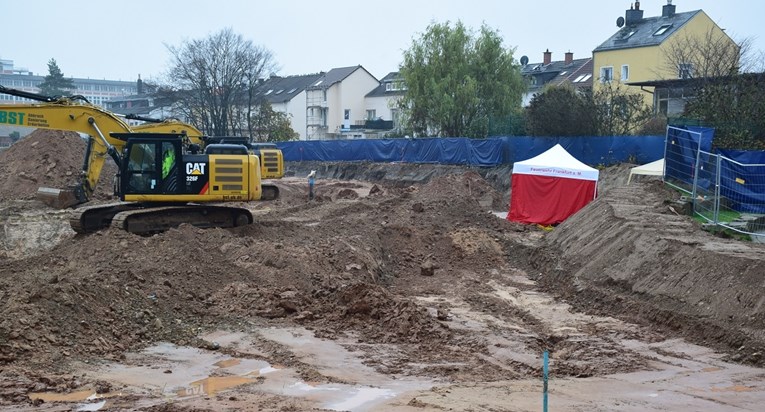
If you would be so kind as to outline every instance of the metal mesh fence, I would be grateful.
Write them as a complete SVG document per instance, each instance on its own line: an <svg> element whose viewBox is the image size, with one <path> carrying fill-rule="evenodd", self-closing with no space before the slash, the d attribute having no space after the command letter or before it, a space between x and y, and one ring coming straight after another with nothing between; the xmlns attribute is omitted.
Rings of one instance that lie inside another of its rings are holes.
<svg viewBox="0 0 765 412"><path fill-rule="evenodd" d="M752 240L765 243L765 163L745 163L720 153L711 153L711 135L707 138L700 132L669 126L667 130L665 145L665 168L664 181L669 185L687 194L692 202L694 214L705 221L751 236ZM747 158L745 154L738 153L737 159Z"/></svg>

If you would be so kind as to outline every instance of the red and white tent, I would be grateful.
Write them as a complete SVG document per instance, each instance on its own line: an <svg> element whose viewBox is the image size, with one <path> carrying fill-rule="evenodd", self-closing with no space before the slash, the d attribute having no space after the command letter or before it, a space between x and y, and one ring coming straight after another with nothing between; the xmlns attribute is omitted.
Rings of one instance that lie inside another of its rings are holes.
<svg viewBox="0 0 765 412"><path fill-rule="evenodd" d="M544 153L530 159L514 163L512 172L510 208L507 219L513 221L546 225L558 224L585 206L597 196L597 185L599 171L584 164L568 153L560 144L556 145Z"/></svg>

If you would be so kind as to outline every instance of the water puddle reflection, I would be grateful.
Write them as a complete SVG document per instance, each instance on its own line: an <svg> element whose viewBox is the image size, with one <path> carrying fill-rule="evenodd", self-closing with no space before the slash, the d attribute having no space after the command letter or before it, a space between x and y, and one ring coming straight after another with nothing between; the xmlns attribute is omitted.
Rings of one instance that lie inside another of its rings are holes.
<svg viewBox="0 0 765 412"><path fill-rule="evenodd" d="M110 363L88 373L90 378L106 380L123 389L128 397L147 396L156 399L192 399L196 397L212 397L225 391L248 385L257 385L257 392L304 399L326 409L344 411L363 411L408 391L433 387L433 382L381 375L362 363L360 352L350 352L340 344L315 338L310 331L302 329L266 329L259 336L221 332L206 337L236 351L245 357L232 357L217 351L211 351L163 343L150 347L139 353L127 354L125 363ZM273 365L263 360L246 358L248 356L261 357L255 342L265 340L282 345L305 365L309 365L325 377L345 383L305 382L297 370L280 365ZM77 410L97 410L113 408L104 400L85 404L81 402L98 400L93 390L84 389L70 394L49 393L31 394L32 399L40 399L46 402L79 402Z"/></svg>

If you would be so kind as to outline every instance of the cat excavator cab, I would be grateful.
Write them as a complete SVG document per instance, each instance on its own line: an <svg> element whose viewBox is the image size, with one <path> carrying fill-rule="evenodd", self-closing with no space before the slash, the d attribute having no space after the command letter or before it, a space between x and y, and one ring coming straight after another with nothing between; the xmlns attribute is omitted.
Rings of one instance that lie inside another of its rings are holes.
<svg viewBox="0 0 765 412"><path fill-rule="evenodd" d="M278 179L283 177L284 173L284 166L283 155L280 149L273 143L250 143L246 137L214 137L206 136L199 130L193 126L177 120L158 119L135 115L125 115L126 119L137 120L145 122L145 123L132 127L134 131L139 132L166 133L186 133L192 144L196 144L202 147L212 144L237 144L244 145L260 158L261 162L261 175L262 179ZM274 196L278 196L277 192Z"/></svg>
<svg viewBox="0 0 765 412"><path fill-rule="evenodd" d="M221 203L266 200L261 175L260 158L242 145L207 144L202 151L201 137L178 122L170 133L161 133L159 129L136 131L116 115L90 104L82 97L52 98L0 86L0 92L36 100L41 103L19 103L0 106L0 124L46 129L74 131L89 135L83 170L78 183L66 189L42 188L38 189L38 197L51 206L63 208L81 205L90 200L107 157L112 158L118 167L113 193L122 201L110 204L79 206L70 221L72 228L79 233L86 233L112 226L137 234L149 234L163 231L183 223L188 223L200 227L231 227L252 223L252 213L245 207L226 205ZM279 191L269 190L271 196Z"/></svg>

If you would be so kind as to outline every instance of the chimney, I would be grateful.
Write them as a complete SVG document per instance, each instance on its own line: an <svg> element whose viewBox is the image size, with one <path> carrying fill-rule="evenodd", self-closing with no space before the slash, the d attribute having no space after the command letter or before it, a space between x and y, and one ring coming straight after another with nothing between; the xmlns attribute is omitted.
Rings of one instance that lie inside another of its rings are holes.
<svg viewBox="0 0 765 412"><path fill-rule="evenodd" d="M565 64L571 64L573 61L573 53L569 51L565 53Z"/></svg>
<svg viewBox="0 0 765 412"><path fill-rule="evenodd" d="M627 26L634 25L638 23L642 20L643 16L643 10L639 10L640 4L639 0L634 3L634 8L632 7L626 11L625 19L625 23Z"/></svg>
<svg viewBox="0 0 765 412"><path fill-rule="evenodd" d="M143 83L140 77L140 74L138 74L138 78L136 87L137 91L137 95L143 95Z"/></svg>
<svg viewBox="0 0 765 412"><path fill-rule="evenodd" d="M543 56L543 64L546 65L547 65L551 63L551 57L552 53L551 53L548 48L544 53Z"/></svg>
<svg viewBox="0 0 765 412"><path fill-rule="evenodd" d="M676 6L672 4L672 0L668 0L666 5L663 6L662 13L662 17L673 17L676 11Z"/></svg>

